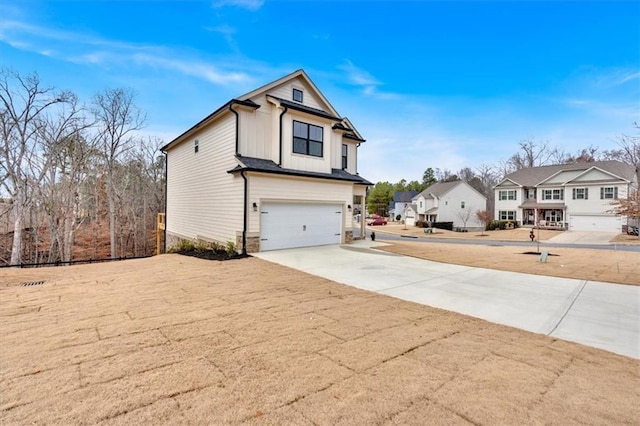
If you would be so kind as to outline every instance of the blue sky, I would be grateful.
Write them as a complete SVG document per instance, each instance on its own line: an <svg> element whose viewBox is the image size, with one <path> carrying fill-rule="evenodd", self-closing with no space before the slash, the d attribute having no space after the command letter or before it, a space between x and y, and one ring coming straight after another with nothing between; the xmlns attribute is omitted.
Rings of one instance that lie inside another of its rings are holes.
<svg viewBox="0 0 640 426"><path fill-rule="evenodd" d="M1 1L0 6L0 64L26 74L37 70L43 82L61 89L70 89L87 102L93 93L107 88L128 87L137 93L137 104L149 114L145 132L169 141L228 100L303 67L340 114L349 118L368 141L360 147L359 173L371 181L420 180L426 167L455 170L487 164L496 164L516 152L521 139L546 141L571 153L594 144L602 150L616 148L615 140L623 133L634 133L632 123L640 120L640 2L636 1L492 1L363 1L223 0L201 1Z"/></svg>

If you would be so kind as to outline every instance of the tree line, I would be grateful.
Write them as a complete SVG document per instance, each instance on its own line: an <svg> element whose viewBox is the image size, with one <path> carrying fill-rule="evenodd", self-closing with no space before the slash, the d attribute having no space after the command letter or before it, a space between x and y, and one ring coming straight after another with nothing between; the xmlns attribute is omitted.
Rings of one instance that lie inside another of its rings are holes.
<svg viewBox="0 0 640 426"><path fill-rule="evenodd" d="M155 251L154 227L156 213L164 211L164 157L158 152L164 141L142 135L147 116L135 105L135 94L127 88L106 89L93 95L85 104L75 93L44 85L36 73L24 76L10 69L1 69L0 77L0 264L67 262L80 257L98 258L108 256L112 258L149 255ZM77 240L79 235L88 242L84 248L80 247ZM108 234L108 245L103 242Z"/></svg>
<svg viewBox="0 0 640 426"><path fill-rule="evenodd" d="M484 220L490 220L494 210L495 202L495 192L493 188L506 175L521 169L526 168L557 164L566 164L613 160L617 160L634 166L640 182L640 125L633 123L634 135L623 134L617 138L616 143L618 147L613 149L600 151L598 147L590 146L573 153L569 153L547 141L538 141L534 138L522 140L518 143L519 150L505 160L501 160L495 164L483 164L475 168L465 167L455 172L447 169L428 167L423 174L422 179L409 181L403 179L396 183L391 183L387 181L377 183L368 193L367 212L386 216L388 212L388 206L393 199L395 191L413 191L422 192L431 185L439 182L464 181L468 183L487 198L487 211L491 215L485 215ZM633 217L640 216L632 214Z"/></svg>

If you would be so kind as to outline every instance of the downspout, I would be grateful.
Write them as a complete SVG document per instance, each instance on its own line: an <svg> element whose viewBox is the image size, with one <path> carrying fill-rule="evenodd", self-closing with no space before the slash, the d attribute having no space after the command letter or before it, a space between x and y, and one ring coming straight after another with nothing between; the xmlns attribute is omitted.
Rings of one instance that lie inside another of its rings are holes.
<svg viewBox="0 0 640 426"><path fill-rule="evenodd" d="M361 144L360 142L358 143L357 143L355 155L355 166L356 164L355 170L355 174L358 175L358 151Z"/></svg>
<svg viewBox="0 0 640 426"><path fill-rule="evenodd" d="M244 183L244 190L243 213L243 219L242 242L242 255L247 255L246 246L247 221L248 205L247 201L248 197L248 180L246 176L244 171L240 172L240 174L243 179Z"/></svg>
<svg viewBox="0 0 640 426"><path fill-rule="evenodd" d="M283 118L284 114L288 111L288 107L284 105L283 109L284 108L282 112L279 116L279 159L278 166L282 166L283 146Z"/></svg>
<svg viewBox="0 0 640 426"><path fill-rule="evenodd" d="M229 109L235 116L236 117L235 122L235 155L237 156L241 156L239 152L239 115L237 111L236 111L232 108L233 104L232 100L229 104Z"/></svg>
<svg viewBox="0 0 640 426"><path fill-rule="evenodd" d="M164 151L165 163L165 171L164 194L164 230L163 235L164 233L163 246L163 253L166 253L167 243L167 209L168 201L167 197L168 193L168 153Z"/></svg>

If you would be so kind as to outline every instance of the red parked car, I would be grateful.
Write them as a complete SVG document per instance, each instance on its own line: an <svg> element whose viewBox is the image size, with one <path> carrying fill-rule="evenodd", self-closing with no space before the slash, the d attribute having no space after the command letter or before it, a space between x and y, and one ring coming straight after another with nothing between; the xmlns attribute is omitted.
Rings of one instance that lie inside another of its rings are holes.
<svg viewBox="0 0 640 426"><path fill-rule="evenodd" d="M385 218L381 217L376 217L378 218L372 218L374 219L367 224L370 226L385 225L387 224L387 220Z"/></svg>

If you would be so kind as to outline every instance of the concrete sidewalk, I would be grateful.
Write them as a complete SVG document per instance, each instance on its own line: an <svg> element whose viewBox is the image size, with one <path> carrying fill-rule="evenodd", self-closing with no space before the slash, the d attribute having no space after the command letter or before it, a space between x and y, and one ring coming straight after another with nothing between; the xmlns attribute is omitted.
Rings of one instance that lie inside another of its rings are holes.
<svg viewBox="0 0 640 426"><path fill-rule="evenodd" d="M366 241L358 241L351 245L339 246L326 246L259 253L254 256L341 283L410 301L469 315L490 321L583 344L640 359L640 287L491 270L439 263L378 251L371 248L383 244Z"/></svg>

